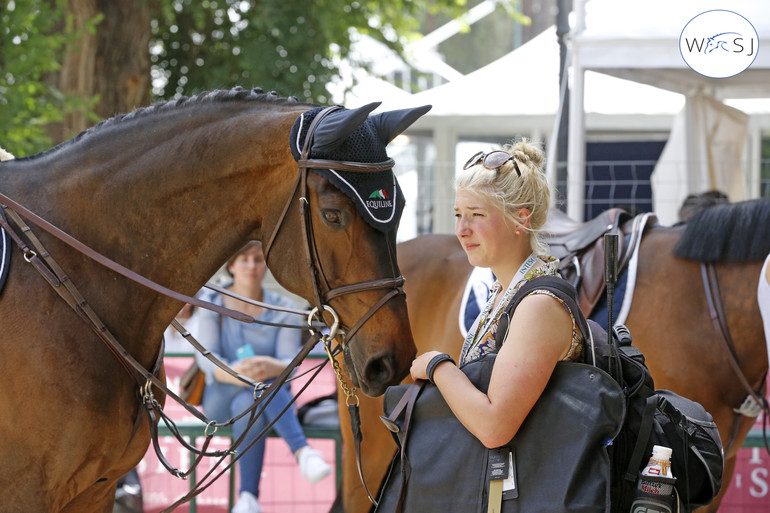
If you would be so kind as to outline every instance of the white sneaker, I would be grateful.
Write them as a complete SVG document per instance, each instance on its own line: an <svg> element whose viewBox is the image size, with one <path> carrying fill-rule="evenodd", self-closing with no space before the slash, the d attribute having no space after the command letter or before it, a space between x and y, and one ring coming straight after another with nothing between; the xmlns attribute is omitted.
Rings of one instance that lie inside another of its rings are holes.
<svg viewBox="0 0 770 513"><path fill-rule="evenodd" d="M315 484L331 473L331 468L322 458L319 453L309 446L304 446L295 453L299 464L301 474L312 483Z"/></svg>
<svg viewBox="0 0 770 513"><path fill-rule="evenodd" d="M231 511L231 513L261 513L261 507L255 495L246 491L240 493L238 501Z"/></svg>

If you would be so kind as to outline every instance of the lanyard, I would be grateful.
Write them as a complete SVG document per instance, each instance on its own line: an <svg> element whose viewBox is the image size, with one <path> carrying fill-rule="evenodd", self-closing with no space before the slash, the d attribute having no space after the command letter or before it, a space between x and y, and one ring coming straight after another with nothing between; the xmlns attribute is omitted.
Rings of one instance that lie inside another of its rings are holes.
<svg viewBox="0 0 770 513"><path fill-rule="evenodd" d="M506 307L516 288L519 282L525 279L526 275L538 261L534 251L518 269L493 313L489 315L496 296L496 292L491 294L483 310L468 333L464 342L461 360L462 361L471 349L480 343L485 337L494 323L492 321L498 317L502 310ZM496 287L493 292L500 290Z"/></svg>

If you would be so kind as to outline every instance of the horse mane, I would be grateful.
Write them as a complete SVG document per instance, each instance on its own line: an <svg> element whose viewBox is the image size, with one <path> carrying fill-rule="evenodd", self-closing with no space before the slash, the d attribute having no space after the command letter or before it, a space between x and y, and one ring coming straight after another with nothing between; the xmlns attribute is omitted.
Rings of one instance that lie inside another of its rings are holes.
<svg viewBox="0 0 770 513"><path fill-rule="evenodd" d="M765 198L728 204L711 206L696 213L686 222L684 232L674 249L674 254L678 257L704 262L731 261L745 262L754 261L762 261L770 252L770 199Z"/></svg>
<svg viewBox="0 0 770 513"><path fill-rule="evenodd" d="M51 153L75 143L98 130L112 126L125 121L148 116L154 114L195 105L218 102L251 101L282 105L307 105L312 108L317 105L300 102L296 96L280 97L274 90L264 94L263 89L258 87L251 89L246 89L240 86L227 90L215 90L203 92L190 97L183 96L173 100L159 102L150 106L139 108L129 113L119 114L102 121L71 138L44 152L17 159L19 161L35 159Z"/></svg>

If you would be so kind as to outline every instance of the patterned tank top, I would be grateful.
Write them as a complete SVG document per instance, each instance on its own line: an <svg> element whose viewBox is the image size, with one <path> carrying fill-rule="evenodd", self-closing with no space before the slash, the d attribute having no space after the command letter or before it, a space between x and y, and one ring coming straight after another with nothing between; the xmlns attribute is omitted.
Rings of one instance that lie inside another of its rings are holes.
<svg viewBox="0 0 770 513"><path fill-rule="evenodd" d="M504 303L497 311L497 315L487 320L485 314L489 314L496 295L502 290L502 284L498 281L493 285L487 305L474 323L464 342L460 358L460 366L498 351L503 341L496 341L496 334L499 320L507 305L516 293L525 282L540 276L558 276L559 260L551 256L538 256L545 264L531 270L525 275L525 279L519 282L508 296L503 298ZM548 290L542 289L535 289L527 295L540 294L547 294L561 303L570 316L572 323L572 336L571 347L563 360L567 361L577 359L581 354L583 343L583 338L578 329L574 314L562 300Z"/></svg>

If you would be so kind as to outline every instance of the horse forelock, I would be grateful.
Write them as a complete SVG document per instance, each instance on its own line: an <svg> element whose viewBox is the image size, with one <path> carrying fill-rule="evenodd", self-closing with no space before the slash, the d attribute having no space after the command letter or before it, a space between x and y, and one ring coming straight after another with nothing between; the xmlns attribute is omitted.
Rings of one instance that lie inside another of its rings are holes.
<svg viewBox="0 0 770 513"><path fill-rule="evenodd" d="M69 146L98 131L112 127L124 122L176 110L180 110L198 105L205 105L220 102L235 102L239 101L258 102L268 105L287 106L307 105L312 108L316 105L300 102L295 96L281 97L274 91L266 93L260 88L246 89L238 86L228 90L216 90L208 91L189 97L184 96L173 100L159 102L147 107L138 108L129 113L119 114L102 121L80 133L72 138L52 148L41 153L17 159L21 161L35 159Z"/></svg>
<svg viewBox="0 0 770 513"><path fill-rule="evenodd" d="M674 249L674 254L679 257L703 262L734 261L738 262L761 261L770 253L770 199L766 198L708 207L696 213L686 222L684 232Z"/></svg>

